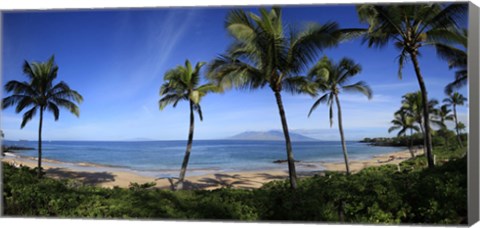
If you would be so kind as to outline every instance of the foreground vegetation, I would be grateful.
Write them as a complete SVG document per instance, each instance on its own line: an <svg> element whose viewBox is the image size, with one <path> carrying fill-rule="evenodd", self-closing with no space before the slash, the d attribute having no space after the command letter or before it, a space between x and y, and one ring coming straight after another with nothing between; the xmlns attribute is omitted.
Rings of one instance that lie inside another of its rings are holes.
<svg viewBox="0 0 480 228"><path fill-rule="evenodd" d="M48 178L37 179L34 170L25 167L18 169L4 163L4 189L5 215L10 216L38 216L108 218L207 219L323 221L357 223L436 223L467 224L467 160L465 154L466 149L455 149L436 146L434 153L437 158L437 165L432 169L426 169L427 159L423 156L408 160L398 165L387 165L380 167L367 168L358 173L347 176L341 173L329 172L324 176L299 179L298 188L292 192L288 181L279 181L268 183L261 188L253 190L231 189L225 188L212 191L198 190L171 191L154 189L151 184L132 184L129 189L115 188L111 189L82 185L73 180L56 180Z"/></svg>
<svg viewBox="0 0 480 228"><path fill-rule="evenodd" d="M416 146L423 146L423 135L420 133L416 133L410 136L385 137L365 138L359 141L360 142L367 143L374 146L390 146L407 147L411 145ZM451 131L438 131L438 136L433 137L432 142L433 140L433 146L446 146L450 147L455 148L457 144L455 144L456 138L455 134ZM465 142L467 141L467 133L462 133L464 134L460 134L460 138ZM449 145L453 143L455 145ZM412 142L409 141L412 140Z"/></svg>

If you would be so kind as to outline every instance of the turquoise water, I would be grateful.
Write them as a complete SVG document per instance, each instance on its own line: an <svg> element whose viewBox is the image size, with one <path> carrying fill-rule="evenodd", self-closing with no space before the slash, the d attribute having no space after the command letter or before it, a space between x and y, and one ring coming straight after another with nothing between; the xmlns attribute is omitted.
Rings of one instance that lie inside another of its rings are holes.
<svg viewBox="0 0 480 228"><path fill-rule="evenodd" d="M43 158L72 163L92 163L101 165L119 167L149 173L155 176L161 176L165 173L172 172L180 168L186 148L186 141L160 141L126 142L74 141L47 141L43 144ZM249 141L227 140L196 140L194 142L188 168L191 171L237 171L271 169L287 169L287 165L273 163L273 161L287 159L284 141ZM313 162L343 162L343 156L340 141L316 141L312 142L292 142L295 159L306 163ZM367 159L379 154L401 150L405 148L370 146L366 144L352 141L347 143L348 152L350 160L361 159ZM37 157L37 141L5 141L4 144L36 148L33 150L19 151L17 155ZM301 171L301 165L296 168Z"/></svg>

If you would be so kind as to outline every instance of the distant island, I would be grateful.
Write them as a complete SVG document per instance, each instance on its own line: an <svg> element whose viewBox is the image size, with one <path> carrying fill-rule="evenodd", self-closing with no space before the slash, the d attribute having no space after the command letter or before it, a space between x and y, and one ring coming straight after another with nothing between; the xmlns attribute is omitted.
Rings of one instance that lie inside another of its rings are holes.
<svg viewBox="0 0 480 228"><path fill-rule="evenodd" d="M285 139L283 132L279 130L271 130L269 131L247 131L233 136L225 139L232 140L263 140L280 141L284 141ZM291 141L318 141L318 139L313 138L309 137L299 134L290 132L289 134L291 139Z"/></svg>

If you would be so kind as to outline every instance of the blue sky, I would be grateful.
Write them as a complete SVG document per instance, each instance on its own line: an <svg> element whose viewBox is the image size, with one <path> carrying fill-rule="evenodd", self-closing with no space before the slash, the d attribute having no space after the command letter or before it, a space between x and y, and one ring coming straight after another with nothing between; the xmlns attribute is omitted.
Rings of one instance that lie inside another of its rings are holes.
<svg viewBox="0 0 480 228"><path fill-rule="evenodd" d="M2 86L10 80L26 80L21 69L24 60L33 61L45 61L54 53L59 67L58 79L64 81L84 96L84 102L80 105L81 113L79 119L62 109L59 121L55 121L49 113L44 120L43 139L48 140L132 140L137 139L170 140L185 140L188 132L188 104L179 104L176 108L168 107L162 111L158 110L159 90L165 72L189 59L193 62L202 61L208 62L225 51L231 40L224 28L225 17L231 8L219 7L212 8L199 7L195 8L161 8L122 10L45 11L9 12L3 14ZM357 94L340 94L346 138L354 141L365 137L392 136L387 131L394 112L399 108L402 95L419 89L411 63L406 64L403 81L398 79L396 57L399 53L392 48L378 49L369 48L358 40L343 43L320 54L338 60L343 57L352 58L364 68L353 80L365 80L375 92L372 101ZM209 94L202 101L204 122L196 121L195 139L214 139L225 138L244 131L280 130L281 126L275 99L269 87L255 91L229 91L223 94ZM289 127L292 131L323 140L340 140L335 119L333 128L329 126L327 106L321 106L307 119L307 114L314 101L310 96L282 94ZM286 24L300 26L308 22L324 23L335 20L342 28L353 27L367 27L359 22L353 5L284 7L284 20ZM420 62L430 98L444 99L443 87L453 79L454 70L449 70L445 62L436 57L434 49L426 47L422 51ZM20 130L22 114L16 114L12 108L2 111L1 126L8 140L24 139L37 140L38 116ZM460 121L467 123L467 108L462 106L459 110ZM466 96L468 92L465 88L459 91Z"/></svg>

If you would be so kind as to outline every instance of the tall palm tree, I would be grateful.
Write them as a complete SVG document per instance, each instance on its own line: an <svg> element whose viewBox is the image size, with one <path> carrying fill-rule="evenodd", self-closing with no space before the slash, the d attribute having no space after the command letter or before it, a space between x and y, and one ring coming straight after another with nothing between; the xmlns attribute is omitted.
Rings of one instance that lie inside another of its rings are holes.
<svg viewBox="0 0 480 228"><path fill-rule="evenodd" d="M457 31L453 33L452 38L455 42L454 44L459 44L463 49L459 48L454 45L447 44L442 42L439 42L435 44L438 55L443 59L447 61L450 69L454 68L458 71L455 72L455 80L447 85L445 88L445 92L447 95L453 92L453 90L459 89L467 84L467 54L466 52L468 40L468 29L462 29L461 31Z"/></svg>
<svg viewBox="0 0 480 228"><path fill-rule="evenodd" d="M372 92L370 88L363 80L353 84L346 85L352 77L361 72L361 66L352 60L347 58L342 58L337 64L325 56L310 70L308 75L318 89L326 93L315 101L309 112L308 117L321 103L325 103L329 106L330 128L333 124L333 107L335 102L337 107L338 117L338 124L341 140L347 175L350 173L346 143L342 124L342 112L339 97L340 91L351 92L359 92L365 95L371 100Z"/></svg>
<svg viewBox="0 0 480 228"><path fill-rule="evenodd" d="M159 101L159 107L162 111L166 106L171 104L175 108L179 101L185 100L189 102L190 118L190 124L187 145L178 181L174 187L176 189L183 189L183 184L188 163L193 142L194 126L194 112L197 112L201 122L203 118L202 112L200 104L201 98L210 92L216 91L216 86L210 83L199 85L201 80L200 72L201 68L206 63L200 62L196 64L194 69L188 59L187 61L186 59L185 66L179 66L166 72L164 76L164 84L161 85L160 92L161 99Z"/></svg>
<svg viewBox="0 0 480 228"><path fill-rule="evenodd" d="M5 86L5 91L14 93L3 99L3 109L16 105L15 111L18 113L22 112L26 107L30 109L23 114L23 120L21 124L22 129L35 115L39 110L38 147L38 168L37 173L39 178L41 177L42 149L42 135L43 113L48 110L53 113L55 121L59 120L60 107L64 108L73 114L78 117L80 112L77 105L83 101L83 97L76 91L71 89L65 82L61 81L55 85L54 82L57 77L58 67L54 61L54 55L46 62L36 62L30 63L25 61L23 67L23 71L29 80L21 82L14 80L8 82Z"/></svg>
<svg viewBox="0 0 480 228"><path fill-rule="evenodd" d="M263 88L268 85L274 94L278 108L285 139L290 183L292 189L296 189L296 173L293 154L286 116L281 94L285 90L293 94L304 93L314 95L315 91L310 87L306 79L299 74L307 68L309 63L314 60L318 51L324 48L336 45L343 36L336 23L330 23L323 25L313 25L302 31L283 25L281 9L274 7L272 10L260 9L260 15L239 10L230 11L227 17L225 26L231 36L234 40L225 54L214 60L209 67L209 77L224 88L234 87L253 90Z"/></svg>
<svg viewBox="0 0 480 228"><path fill-rule="evenodd" d="M414 118L413 118L407 114L409 113L405 112L405 110L401 109L394 113L394 119L390 122L394 125L388 129L389 133L393 131L399 130L397 134L397 137L404 136L406 136L406 132L410 129L410 137L409 150L412 158L415 157L414 153L412 149L413 141L413 131L419 131L419 128L413 123L415 123Z"/></svg>
<svg viewBox="0 0 480 228"><path fill-rule="evenodd" d="M442 101L449 107L452 106L453 111L453 115L455 123L455 128L457 137L460 147L464 147L462 145L462 140L461 140L458 128L459 122L458 123L457 109L456 111L457 106L462 105L464 105L467 100L463 95L457 92L456 92L449 94L448 98L446 98Z"/></svg>
<svg viewBox="0 0 480 228"><path fill-rule="evenodd" d="M400 4L378 5L361 5L357 6L357 11L362 22L366 22L370 25L368 31L364 37L364 41L368 42L369 47L373 46L382 47L393 41L395 47L401 52L398 57L399 63L399 69L398 74L400 78L402 69L409 56L412 62L421 92L423 103L423 119L429 119L429 112L427 103L428 99L427 89L421 72L418 57L420 53L420 48L438 41L451 41L452 31L458 29L458 22L464 19L468 6L466 3L455 3L447 5L435 3L428 4ZM428 167L433 168L434 164L431 143L431 134L429 121L425 121L424 124L426 144L426 152L428 163Z"/></svg>

